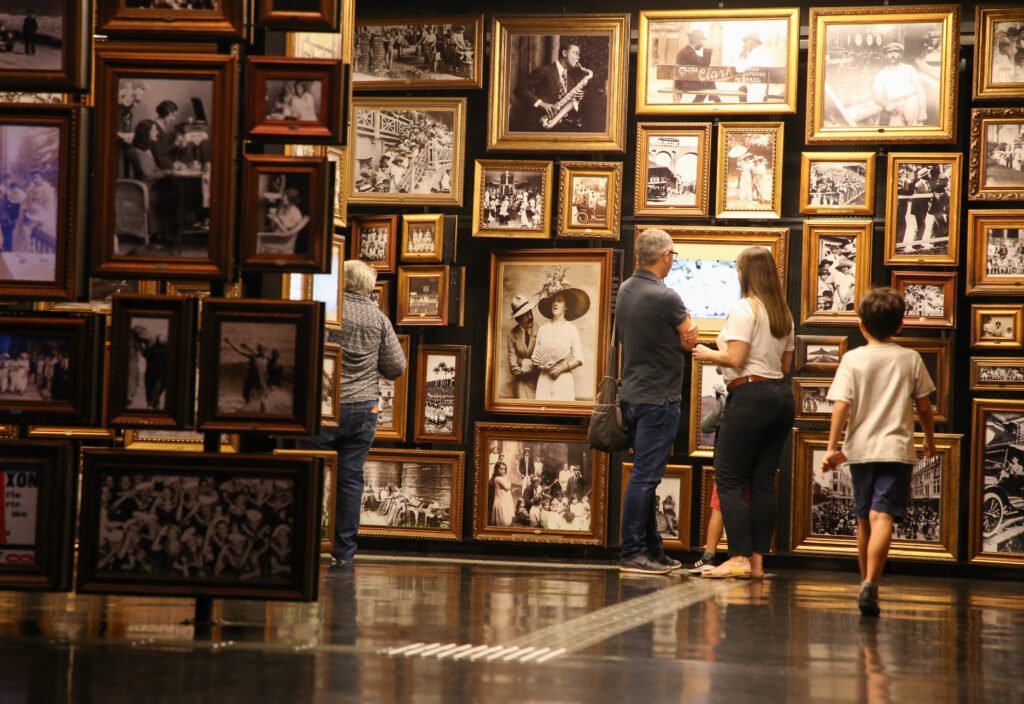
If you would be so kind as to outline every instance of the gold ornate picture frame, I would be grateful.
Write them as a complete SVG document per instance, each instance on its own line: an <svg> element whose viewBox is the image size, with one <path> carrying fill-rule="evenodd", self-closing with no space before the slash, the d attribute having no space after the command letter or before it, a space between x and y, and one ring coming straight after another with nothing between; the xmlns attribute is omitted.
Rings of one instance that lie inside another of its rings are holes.
<svg viewBox="0 0 1024 704"><path fill-rule="evenodd" d="M976 349L1024 349L1024 331L1021 326L1024 321L1024 304L976 304L971 306L971 348Z"/></svg>
<svg viewBox="0 0 1024 704"><path fill-rule="evenodd" d="M380 274L395 273L397 264L397 242L399 238L398 214L352 216L351 231L350 256L354 259L360 259L376 270Z"/></svg>
<svg viewBox="0 0 1024 704"><path fill-rule="evenodd" d="M473 212L472 237L495 237L525 239L550 239L552 227L553 162L549 161L477 159L474 163Z"/></svg>
<svg viewBox="0 0 1024 704"><path fill-rule="evenodd" d="M971 357L970 362L970 390L975 391L1024 391L1024 357Z"/></svg>
<svg viewBox="0 0 1024 704"><path fill-rule="evenodd" d="M795 335L795 342L794 371L825 372L833 372L837 370L842 357L848 350L849 338L843 335L837 336Z"/></svg>
<svg viewBox="0 0 1024 704"><path fill-rule="evenodd" d="M693 360L691 367L688 446L688 455L692 457L712 459L714 455L715 443L715 433L703 433L700 428L701 419L715 408L716 395L727 395L726 385L719 366L707 361Z"/></svg>
<svg viewBox="0 0 1024 704"><path fill-rule="evenodd" d="M1024 98L1024 79L1016 65L1019 48L1019 32L1014 37L1008 36L1007 30L1014 29L1019 30L1024 24L1024 7L991 7L977 6L975 14L974 34L975 40L973 98L979 100L1014 98Z"/></svg>
<svg viewBox="0 0 1024 704"><path fill-rule="evenodd" d="M623 166L621 162L603 162L561 161L559 170L558 224L557 238L618 240L620 232L622 178Z"/></svg>
<svg viewBox="0 0 1024 704"><path fill-rule="evenodd" d="M803 278L801 290L801 322L805 324L824 323L835 325L858 325L856 306L870 287L872 222L868 220L806 220L803 229Z"/></svg>
<svg viewBox="0 0 1024 704"><path fill-rule="evenodd" d="M707 217L709 205L711 123L638 122L637 126L636 167L636 180L634 188L634 216L692 217Z"/></svg>
<svg viewBox="0 0 1024 704"><path fill-rule="evenodd" d="M935 390L930 396L935 424L947 423L951 417L951 411L953 360L953 339L949 337L940 338L932 337L925 338L903 337L892 337L893 342L906 348L915 350L921 357L924 365L935 385ZM917 420L916 409L914 415Z"/></svg>
<svg viewBox="0 0 1024 704"><path fill-rule="evenodd" d="M399 252L399 260L417 263L439 263L443 262L444 214L402 214L401 246Z"/></svg>
<svg viewBox="0 0 1024 704"><path fill-rule="evenodd" d="M827 394L832 382L832 378L802 377L793 377L792 384L796 413L795 420L809 422L829 422L835 404L827 398Z"/></svg>
<svg viewBox="0 0 1024 704"><path fill-rule="evenodd" d="M872 152L801 152L800 200L799 212L803 214L820 215L872 215L874 211L874 195L876 154Z"/></svg>
<svg viewBox="0 0 1024 704"><path fill-rule="evenodd" d="M1019 153L1021 143L1024 138L1024 108L974 108L971 112L968 189L968 198L974 200L992 200L999 201L1024 199L1024 169Z"/></svg>
<svg viewBox="0 0 1024 704"><path fill-rule="evenodd" d="M780 122L720 122L718 132L718 158L717 162L718 182L715 213L717 218L772 219L781 218L781 206L784 124Z"/></svg>
<svg viewBox="0 0 1024 704"><path fill-rule="evenodd" d="M1024 210L993 209L989 210L969 210L968 215L968 232L966 292L967 296L984 295L1020 295L1024 293Z"/></svg>
<svg viewBox="0 0 1024 704"><path fill-rule="evenodd" d="M962 155L958 153L890 153L888 157L885 232L885 263L889 265L910 264L917 266L954 266L958 265L960 228Z"/></svg>

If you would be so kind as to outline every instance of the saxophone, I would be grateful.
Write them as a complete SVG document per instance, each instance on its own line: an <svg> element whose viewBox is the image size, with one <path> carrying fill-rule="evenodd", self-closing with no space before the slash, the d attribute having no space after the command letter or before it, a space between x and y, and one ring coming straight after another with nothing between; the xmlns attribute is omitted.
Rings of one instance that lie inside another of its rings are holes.
<svg viewBox="0 0 1024 704"><path fill-rule="evenodd" d="M576 91L581 90L585 87L593 75L593 71L585 68L578 64L578 66L586 75L555 104L552 114L543 116L540 120L541 126L546 129L550 129L557 125L568 113L573 106L575 98L574 98Z"/></svg>

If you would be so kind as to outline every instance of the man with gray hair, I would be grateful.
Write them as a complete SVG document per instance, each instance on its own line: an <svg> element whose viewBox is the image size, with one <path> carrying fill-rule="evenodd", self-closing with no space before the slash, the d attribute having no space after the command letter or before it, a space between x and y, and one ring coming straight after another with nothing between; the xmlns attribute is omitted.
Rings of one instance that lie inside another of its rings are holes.
<svg viewBox="0 0 1024 704"><path fill-rule="evenodd" d="M350 565L356 551L355 537L359 526L361 503L364 490L363 469L375 432L378 416L378 375L394 381L405 372L407 363L398 339L389 319L370 298L376 279L376 271L362 260L344 261L344 287L340 341L342 350L340 411L337 428L330 429L303 444L321 449L330 449L338 452L336 524L332 554L336 564Z"/></svg>
<svg viewBox="0 0 1024 704"><path fill-rule="evenodd" d="M628 424L634 451L634 467L625 492L622 514L622 539L620 571L651 574L664 574L682 567L680 562L666 555L657 528L657 487L664 476L672 444L678 430L681 414L682 383L685 364L684 351L691 351L697 341L698 329L678 294L662 281L672 269L676 254L671 237L663 230L651 228L640 232L635 244L636 271L619 288L615 309L618 341L622 344L621 377L621 396L623 416Z"/></svg>

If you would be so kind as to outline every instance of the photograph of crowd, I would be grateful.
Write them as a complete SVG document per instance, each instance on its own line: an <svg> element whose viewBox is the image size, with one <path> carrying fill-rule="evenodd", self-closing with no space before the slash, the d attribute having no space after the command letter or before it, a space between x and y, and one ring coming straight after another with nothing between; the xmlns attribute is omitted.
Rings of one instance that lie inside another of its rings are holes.
<svg viewBox="0 0 1024 704"><path fill-rule="evenodd" d="M315 122L320 120L320 109L323 97L323 82L318 80L267 79L266 84L264 119L269 120L276 120Z"/></svg>
<svg viewBox="0 0 1024 704"><path fill-rule="evenodd" d="M435 226L428 224L412 224L409 229L409 238L407 248L407 252L411 254L433 254L436 252L435 233Z"/></svg>
<svg viewBox="0 0 1024 704"><path fill-rule="evenodd" d="M691 314L696 318L711 318L724 320L730 310L740 299L740 288L735 259L716 259L712 258L690 259L677 256L672 264L672 268L664 280L665 284L679 293Z"/></svg>
<svg viewBox="0 0 1024 704"><path fill-rule="evenodd" d="M1024 554L1024 446L1021 442L1024 415L1017 412L984 411L983 415L984 431L984 444L982 450L982 494L979 518L982 530L981 547L983 552Z"/></svg>
<svg viewBox="0 0 1024 704"><path fill-rule="evenodd" d="M982 382L998 383L1015 382L1024 382L1024 366L1013 366L993 364L984 364L978 366L978 380Z"/></svg>
<svg viewBox="0 0 1024 704"><path fill-rule="evenodd" d="M854 311L856 303L856 241L854 237L820 236L818 246L817 311Z"/></svg>
<svg viewBox="0 0 1024 704"><path fill-rule="evenodd" d="M775 191L775 158L777 146L776 141L779 135L775 130L767 131L731 129L719 132L724 136L725 145L723 151L727 157L724 200L718 209L729 211L765 211L769 213L774 211Z"/></svg>
<svg viewBox="0 0 1024 704"><path fill-rule="evenodd" d="M57 186L60 178L61 132L60 127L8 124L0 125L0 234L0 281L53 281L57 278L56 257L58 243L59 197Z"/></svg>
<svg viewBox="0 0 1024 704"><path fill-rule="evenodd" d="M369 226L371 227L360 227L359 258L368 263L380 263L387 264L388 259L389 239L391 232L388 227Z"/></svg>
<svg viewBox="0 0 1024 704"><path fill-rule="evenodd" d="M1018 278L1024 276L1024 228L1007 228L1005 229L991 229L987 231L988 242L986 252L986 273L989 278Z"/></svg>
<svg viewBox="0 0 1024 704"><path fill-rule="evenodd" d="M293 254L307 250L308 225L310 221L309 208L305 196L311 192L311 174L261 172L258 177L259 199L259 221L261 228L257 234L257 254Z"/></svg>
<svg viewBox="0 0 1024 704"><path fill-rule="evenodd" d="M423 403L423 422L422 433L426 435L450 435L455 432L456 390L456 375L465 374L465 370L458 369L458 355L453 354L430 353L426 355L425 379L425 391Z"/></svg>
<svg viewBox="0 0 1024 704"><path fill-rule="evenodd" d="M986 155L983 187L1024 187L1024 120L991 122L986 125L985 145Z"/></svg>
<svg viewBox="0 0 1024 704"><path fill-rule="evenodd" d="M981 339L1010 339L1014 338L1014 331L1013 324L1015 316L1011 315L990 314L981 314Z"/></svg>
<svg viewBox="0 0 1024 704"><path fill-rule="evenodd" d="M990 65L989 81L994 85L1017 84L1024 84L1024 22L1017 20L1010 21L997 21L993 23L994 35L994 40L988 47L990 53L988 58Z"/></svg>
<svg viewBox="0 0 1024 704"><path fill-rule="evenodd" d="M364 490L361 503L360 527L387 527L449 530L450 526L452 506L452 464L447 462L425 462L379 459L372 456L364 464ZM461 505L454 508L461 511Z"/></svg>
<svg viewBox="0 0 1024 704"><path fill-rule="evenodd" d="M441 315L440 305L439 301L441 281L440 277L434 276L417 276L409 280L408 311L411 316L435 317Z"/></svg>
<svg viewBox="0 0 1024 704"><path fill-rule="evenodd" d="M219 372L217 376L217 413L225 415L266 416L293 416L295 405L293 384L295 379L296 327L292 324L223 321L220 328L221 342L219 350Z"/></svg>
<svg viewBox="0 0 1024 704"><path fill-rule="evenodd" d="M696 135L649 135L647 145L647 183L646 200L648 205L693 207L697 205L697 180L702 168L700 158L701 138Z"/></svg>
<svg viewBox="0 0 1024 704"><path fill-rule="evenodd" d="M355 103L353 120L356 130L354 155L357 166L354 187L356 193L370 192L420 194L451 194L453 170L462 166L453 164L455 112L446 110L374 110Z"/></svg>
<svg viewBox="0 0 1024 704"><path fill-rule="evenodd" d="M589 225L595 228L605 228L609 226L608 219L608 198L609 176L588 176L572 175L571 180L571 222L575 225Z"/></svg>
<svg viewBox="0 0 1024 704"><path fill-rule="evenodd" d="M119 78L118 83L118 103L119 119L114 122L119 144L118 154L109 156L116 159L118 165L115 191L115 254L122 256L166 256L167 252L184 257L209 258L211 171L211 127L218 114L213 103L213 80Z"/></svg>
<svg viewBox="0 0 1024 704"><path fill-rule="evenodd" d="M71 362L69 356L69 341L66 337L34 334L0 334L0 400L35 401L69 401Z"/></svg>
<svg viewBox="0 0 1024 704"><path fill-rule="evenodd" d="M505 439L491 442L487 459L487 527L507 527L540 530L587 531L591 530L591 495L592 481L591 452L584 442L541 442Z"/></svg>
<svg viewBox="0 0 1024 704"><path fill-rule="evenodd" d="M168 373L167 362L170 318L131 317L129 325L130 332L129 341L130 347L128 373L127 400L125 407L131 409L165 410L166 406L165 393Z"/></svg>
<svg viewBox="0 0 1024 704"><path fill-rule="evenodd" d="M823 127L937 127L941 124L940 103L943 63L942 47L943 25L941 21L918 21L866 23L850 19L849 23L826 23L824 37L818 37L824 62Z"/></svg>
<svg viewBox="0 0 1024 704"><path fill-rule="evenodd" d="M482 193L478 194L480 201L480 222L476 224L480 229L519 230L542 232L546 229L543 221L546 171L491 168L483 167L481 176Z"/></svg>
<svg viewBox="0 0 1024 704"><path fill-rule="evenodd" d="M353 80L358 91L360 83L383 80L394 81L445 81L455 79L473 79L476 48L472 42L476 27L452 23L370 23L358 22L354 42Z"/></svg>
<svg viewBox="0 0 1024 704"><path fill-rule="evenodd" d="M719 17L692 20L650 19L647 23L646 105L700 104L759 104L763 105L786 104L789 92L796 87L788 85L788 60L792 33L800 29L787 19L774 17L748 18Z"/></svg>
<svg viewBox="0 0 1024 704"><path fill-rule="evenodd" d="M943 255L948 254L952 164L900 162L897 169L897 207L895 215L896 252L900 254Z"/></svg>
<svg viewBox="0 0 1024 704"><path fill-rule="evenodd" d="M799 394L801 401L801 415L809 415L830 416L834 407L834 403L827 399L828 386L815 386L800 384L800 389Z"/></svg>
<svg viewBox="0 0 1024 704"><path fill-rule="evenodd" d="M64 60L65 28L68 13L64 0L25 0L21 2L11 1L5 2L0 9L0 71L60 71Z"/></svg>
<svg viewBox="0 0 1024 704"><path fill-rule="evenodd" d="M97 560L94 570L97 575L144 575L150 578L222 580L257 582L287 582L293 578L294 480L245 478L232 474L205 474L125 473L118 471L100 471L100 509Z"/></svg>
<svg viewBox="0 0 1024 704"><path fill-rule="evenodd" d="M902 291L906 305L905 317L945 318L945 298L943 286L926 284L907 284Z"/></svg>
<svg viewBox="0 0 1024 704"><path fill-rule="evenodd" d="M808 194L810 206L837 207L835 208L866 206L866 168L863 161L811 161L809 172Z"/></svg>

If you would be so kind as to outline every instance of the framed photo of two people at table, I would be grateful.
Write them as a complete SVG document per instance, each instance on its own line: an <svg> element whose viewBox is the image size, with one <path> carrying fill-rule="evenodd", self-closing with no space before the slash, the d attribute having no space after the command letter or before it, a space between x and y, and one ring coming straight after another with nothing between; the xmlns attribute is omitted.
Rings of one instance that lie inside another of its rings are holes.
<svg viewBox="0 0 1024 704"><path fill-rule="evenodd" d="M492 27L492 60L488 124L488 150L497 149L528 151L624 151L624 134L629 35L629 15L618 15L569 15L499 17L494 19Z"/></svg>

